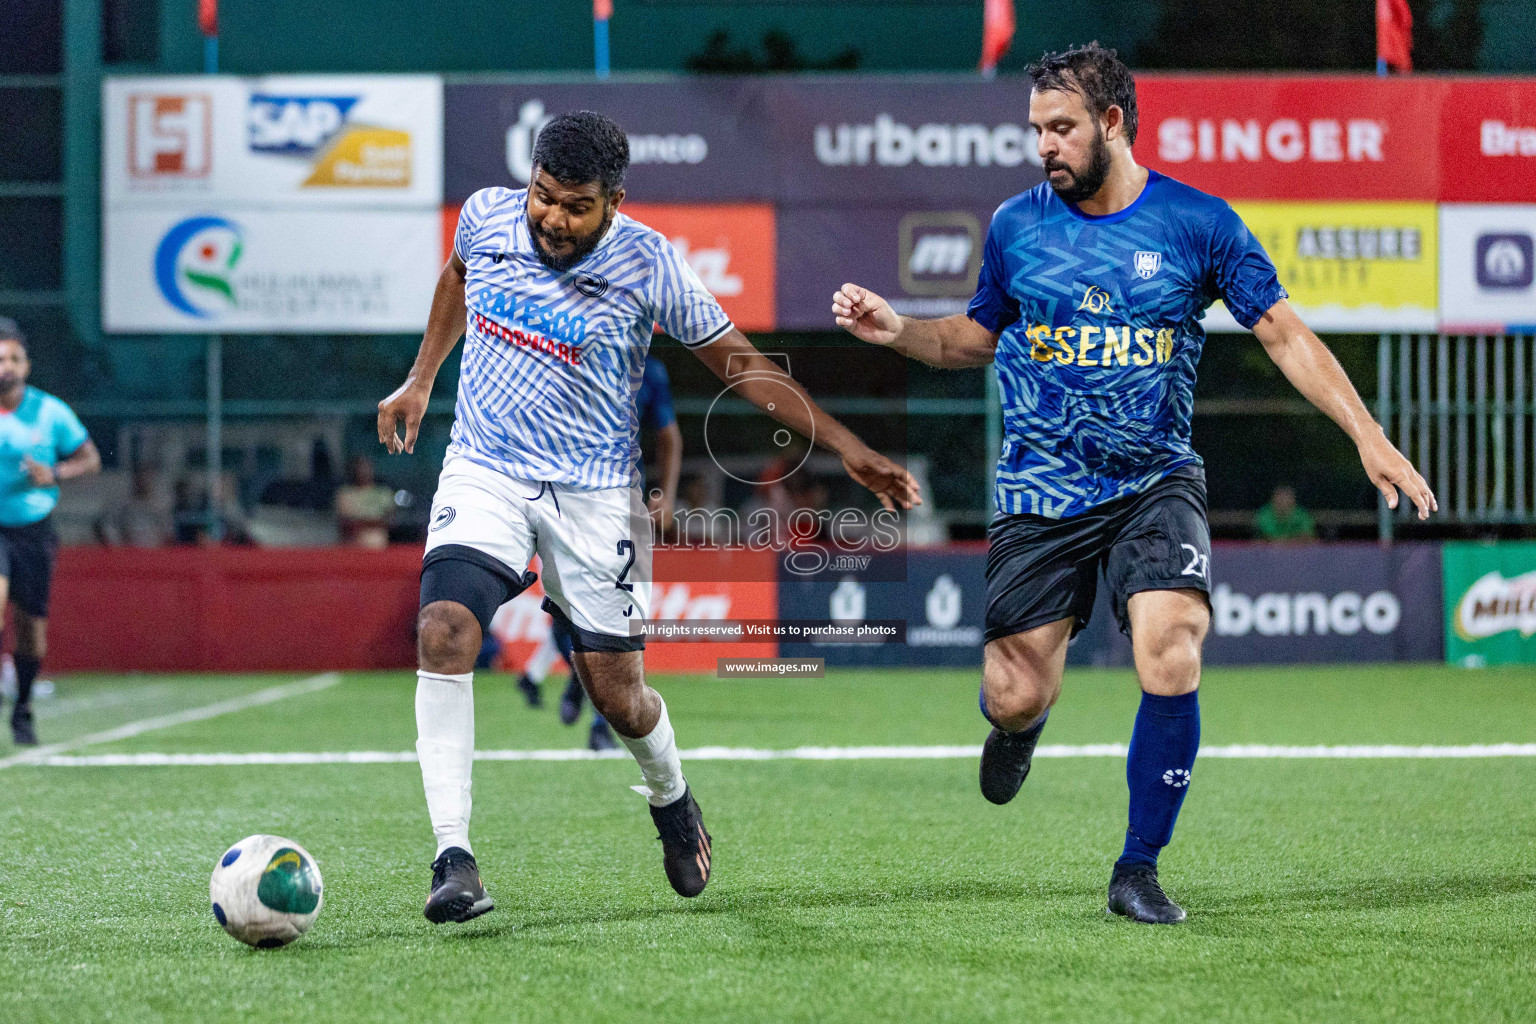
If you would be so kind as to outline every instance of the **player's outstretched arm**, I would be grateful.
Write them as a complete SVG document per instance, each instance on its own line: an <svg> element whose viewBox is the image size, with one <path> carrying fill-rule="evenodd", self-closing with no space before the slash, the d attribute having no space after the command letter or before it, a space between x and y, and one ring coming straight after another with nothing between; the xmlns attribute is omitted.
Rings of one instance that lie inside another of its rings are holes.
<svg viewBox="0 0 1536 1024"><path fill-rule="evenodd" d="M939 368L963 368L989 365L994 359L999 336L966 316L959 315L933 320L921 320L898 315L886 300L869 290L853 284L845 284L834 294L832 309L838 325L864 342L889 347L905 356Z"/></svg>
<svg viewBox="0 0 1536 1024"><path fill-rule="evenodd" d="M839 455L849 476L875 494L885 508L893 510L896 505L909 509L922 502L917 482L906 469L872 449L846 427L819 407L800 384L787 375L784 369L761 355L744 335L732 327L722 338L701 348L690 350L714 373L745 398L779 422ZM784 402L783 390L787 387L802 399L802 403Z"/></svg>
<svg viewBox="0 0 1536 1024"><path fill-rule="evenodd" d="M1427 519L1431 511L1438 511L1438 504L1428 484L1404 455L1388 440L1380 425L1374 420L1333 354L1282 299L1267 311L1253 329L1272 360L1305 398L1335 421L1357 445L1364 468L1391 508L1397 508L1399 487L1417 507L1419 519Z"/></svg>
<svg viewBox="0 0 1536 1024"><path fill-rule="evenodd" d="M392 394L379 403L377 423L379 441L392 454L413 452L420 425L427 409L436 374L466 328L465 281L465 265L455 252L444 268L435 289L427 326L418 354L405 382ZM402 420L406 429L403 441L396 431Z"/></svg>

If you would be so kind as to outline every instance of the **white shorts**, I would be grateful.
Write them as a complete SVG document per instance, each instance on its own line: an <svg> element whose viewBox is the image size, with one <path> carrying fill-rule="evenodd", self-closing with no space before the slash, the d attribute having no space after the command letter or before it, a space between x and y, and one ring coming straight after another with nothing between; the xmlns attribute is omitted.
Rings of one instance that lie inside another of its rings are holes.
<svg viewBox="0 0 1536 1024"><path fill-rule="evenodd" d="M434 499L425 552L446 545L462 545L491 556L517 574L523 573L536 553L540 559L543 584L549 603L575 627L575 646L580 650L641 650L652 582L652 524L637 486L590 490L514 478L453 453L446 458Z"/></svg>

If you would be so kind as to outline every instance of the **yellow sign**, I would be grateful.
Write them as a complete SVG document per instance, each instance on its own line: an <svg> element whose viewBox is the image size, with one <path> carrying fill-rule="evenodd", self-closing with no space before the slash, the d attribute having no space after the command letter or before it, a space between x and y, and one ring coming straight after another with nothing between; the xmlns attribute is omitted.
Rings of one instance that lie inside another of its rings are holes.
<svg viewBox="0 0 1536 1024"><path fill-rule="evenodd" d="M344 132L321 154L304 186L403 188L411 185L412 154L411 150L412 140L409 132L383 128L356 126Z"/></svg>
<svg viewBox="0 0 1536 1024"><path fill-rule="evenodd" d="M1437 323L1438 221L1436 204L1424 202L1240 202L1231 204L1269 254L1290 297L1290 303L1314 330L1347 331L1435 330ZM1235 327L1225 309L1218 304L1207 318L1207 330Z"/></svg>

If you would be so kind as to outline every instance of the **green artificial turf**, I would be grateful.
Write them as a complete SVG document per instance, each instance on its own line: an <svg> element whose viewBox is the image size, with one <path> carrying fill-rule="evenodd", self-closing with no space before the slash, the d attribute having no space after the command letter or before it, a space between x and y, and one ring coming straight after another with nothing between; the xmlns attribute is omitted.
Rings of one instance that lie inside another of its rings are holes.
<svg viewBox="0 0 1536 1024"><path fill-rule="evenodd" d="M497 911L464 927L432 927L420 916L432 847L415 764L208 767L10 767L0 774L0 1021L991 1021L1536 1021L1536 758L1453 760L1207 760L1200 763L1162 878L1191 915L1179 928L1141 927L1104 915L1104 886L1125 825L1123 763L1114 758L1041 759L1016 802L996 809L978 795L974 760L697 762L688 771L714 837L715 880L692 902L670 893L632 762L478 762L473 839ZM1450 744L1536 741L1536 672L1396 667L1209 671L1202 698L1206 744ZM792 681L659 679L683 747L980 743L974 672L880 671ZM354 675L329 690L74 753L410 750L414 736L409 674ZM227 844L261 830L303 842L325 872L326 903L314 930L291 948L258 953L224 936L207 910L207 874ZM80 678L66 681L40 724L47 742L230 697L294 678ZM1071 672L1045 743L1125 742L1136 707L1135 681L1124 672ZM505 676L477 676L477 731L481 748L572 746L581 734L525 707Z"/></svg>

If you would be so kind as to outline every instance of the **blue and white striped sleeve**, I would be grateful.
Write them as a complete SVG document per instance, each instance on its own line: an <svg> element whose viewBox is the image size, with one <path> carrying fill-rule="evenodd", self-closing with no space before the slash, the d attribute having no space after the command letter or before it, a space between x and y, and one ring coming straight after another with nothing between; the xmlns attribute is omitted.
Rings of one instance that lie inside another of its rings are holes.
<svg viewBox="0 0 1536 1024"><path fill-rule="evenodd" d="M733 325L730 319L687 262L665 238L659 238L652 284L653 317L661 329L688 348L695 349L710 344L726 334Z"/></svg>
<svg viewBox="0 0 1536 1024"><path fill-rule="evenodd" d="M454 238L454 252L460 260L468 264L475 233L484 217L486 211L490 204L490 189L481 189L470 196L465 202L460 211Z"/></svg>

